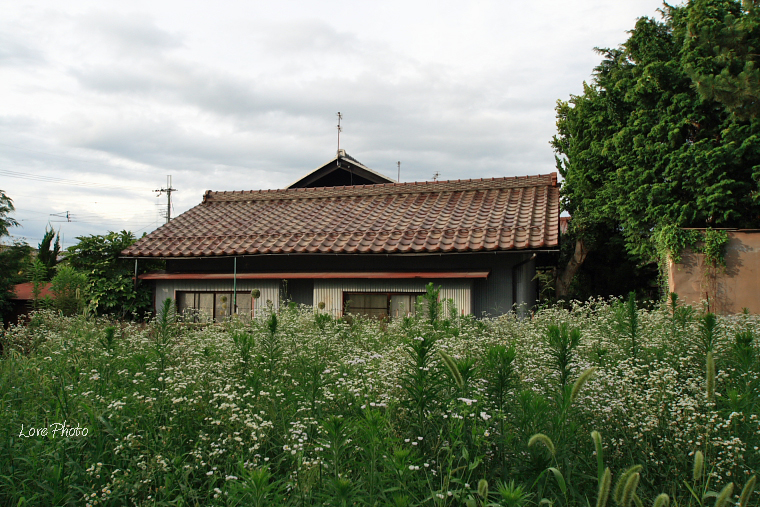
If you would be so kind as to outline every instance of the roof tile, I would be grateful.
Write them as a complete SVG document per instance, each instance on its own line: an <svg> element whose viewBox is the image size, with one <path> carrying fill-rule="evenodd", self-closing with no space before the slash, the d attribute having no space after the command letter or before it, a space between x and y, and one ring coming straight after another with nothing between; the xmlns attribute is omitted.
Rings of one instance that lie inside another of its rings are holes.
<svg viewBox="0 0 760 507"><path fill-rule="evenodd" d="M520 249L557 248L559 232L559 191L555 174L520 177L372 185L231 192L206 192L201 203L138 241L121 254L132 257L188 257L286 253L368 253L493 251Z"/></svg>

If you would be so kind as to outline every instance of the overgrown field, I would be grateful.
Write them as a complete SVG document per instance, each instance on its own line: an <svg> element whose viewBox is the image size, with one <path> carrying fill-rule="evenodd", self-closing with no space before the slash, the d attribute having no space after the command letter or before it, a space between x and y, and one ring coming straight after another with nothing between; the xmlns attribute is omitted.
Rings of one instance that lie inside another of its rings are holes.
<svg viewBox="0 0 760 507"><path fill-rule="evenodd" d="M759 505L752 477L760 467L760 317L745 315L722 319L670 304L650 310L637 309L634 302L586 302L567 309L547 308L522 321L513 315L491 320L445 319L438 304L428 304L423 315L384 323L359 319L347 322L294 307L248 322L233 322L200 328L177 324L169 309L150 324L113 323L100 319L37 313L27 327L12 328L1 337L4 351L0 366L0 505L300 505L500 505L514 507L525 505L621 506L664 505L666 493L672 506Z"/></svg>

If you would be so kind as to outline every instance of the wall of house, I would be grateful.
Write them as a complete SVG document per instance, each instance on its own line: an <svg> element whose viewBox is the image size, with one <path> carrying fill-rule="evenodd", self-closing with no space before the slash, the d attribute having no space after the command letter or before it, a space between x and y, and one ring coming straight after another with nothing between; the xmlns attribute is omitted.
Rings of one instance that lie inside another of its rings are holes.
<svg viewBox="0 0 760 507"><path fill-rule="evenodd" d="M165 299L170 298L176 301L177 291L217 292L233 291L233 280L155 280L155 311L159 310ZM280 280L237 280L236 288L238 292L250 292L255 289L260 290L260 297L254 303L254 311L267 305L267 301L271 301L274 309L279 308L280 292Z"/></svg>
<svg viewBox="0 0 760 507"><path fill-rule="evenodd" d="M725 258L727 266L715 268L706 265L704 255L695 253L688 249L682 252L682 261L677 264L670 262L668 273L669 291L677 293L681 302L699 307L705 304L709 311L725 315L739 313L746 307L753 314L760 314L760 231L730 231Z"/></svg>
<svg viewBox="0 0 760 507"><path fill-rule="evenodd" d="M440 287L440 301L451 299L459 314L470 314L472 307L472 291L473 281L466 279L433 279L429 280L419 279L397 279L389 280L367 279L360 280L352 279L336 279L334 280L314 280L313 302L315 306L325 302L325 308L319 311L336 316L343 316L343 292L350 292L419 293L424 293L426 289L426 284L431 282Z"/></svg>
<svg viewBox="0 0 760 507"><path fill-rule="evenodd" d="M490 275L485 279L464 280L446 279L434 282L442 287L441 297L454 299L457 309L479 316L498 316L511 310L516 302L530 308L536 303L535 258L533 253L517 252L479 253L412 255L405 254L399 255L277 255L238 257L237 273L340 272L362 272L367 271L396 272L487 271ZM329 297L331 311L342 311L342 296L336 295L338 290L365 291L354 287L375 287L374 291L424 292L425 284L432 280L412 279L351 281L347 279L323 280L291 279L283 290L288 298L300 304L315 305ZM233 273L233 258L209 259L167 260L167 273ZM171 288L178 282L164 281L159 284L169 290L202 290ZM183 281L196 288L212 283L208 281ZM263 289L252 280L246 280L247 287ZM214 283L231 285L231 281L219 281ZM279 280L264 281L279 286ZM262 295L262 301L270 297ZM168 296L159 294L158 299ZM272 288L272 294L278 293Z"/></svg>
<svg viewBox="0 0 760 507"><path fill-rule="evenodd" d="M522 315L535 304L537 291L535 278L536 268L535 257L531 254L514 254L491 264L491 273L487 279L480 279L475 281L473 292L473 314L479 317L497 316L510 312L515 304L522 309Z"/></svg>

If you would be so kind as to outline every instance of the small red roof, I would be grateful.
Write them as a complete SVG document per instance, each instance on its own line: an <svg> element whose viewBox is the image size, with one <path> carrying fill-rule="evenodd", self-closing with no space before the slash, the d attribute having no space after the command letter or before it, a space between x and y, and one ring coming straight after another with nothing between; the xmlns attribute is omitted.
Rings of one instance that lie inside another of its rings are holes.
<svg viewBox="0 0 760 507"><path fill-rule="evenodd" d="M14 288L15 296L11 299L20 300L33 300L33 282L28 282L26 283L16 284ZM51 291L51 283L44 283L41 287L39 298L43 298L46 296L54 297L54 295Z"/></svg>
<svg viewBox="0 0 760 507"><path fill-rule="evenodd" d="M559 239L559 190L556 173L545 175L483 179L252 191L218 192L207 191L201 203L139 240L121 254L130 257L199 257L268 254L317 253L434 253L551 249L557 248Z"/></svg>

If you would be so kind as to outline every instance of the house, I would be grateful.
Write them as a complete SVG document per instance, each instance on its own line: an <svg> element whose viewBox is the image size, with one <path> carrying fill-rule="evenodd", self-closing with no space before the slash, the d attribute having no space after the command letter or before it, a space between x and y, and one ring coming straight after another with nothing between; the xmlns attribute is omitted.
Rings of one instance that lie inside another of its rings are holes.
<svg viewBox="0 0 760 507"><path fill-rule="evenodd" d="M201 203L146 236L121 253L131 259L165 259L166 271L141 275L141 283L153 283L156 307L166 298L174 298L180 311L206 314L219 319L234 313L249 315L267 307L277 308L282 299L313 306L318 311L340 316L347 311L381 317L403 315L414 311L414 302L430 281L441 288L441 299L452 300L458 314L500 315L521 304L532 306L536 301L535 264L559 247L559 187L556 173L522 177L397 183L368 168L341 151L336 158L285 189L221 192L206 191Z"/></svg>
<svg viewBox="0 0 760 507"><path fill-rule="evenodd" d="M8 323L17 324L26 320L34 305L34 282L27 282L14 285L14 296L10 299L11 307ZM41 301L47 298L55 298L55 294L51 290L52 284L48 282L40 284L37 299Z"/></svg>

